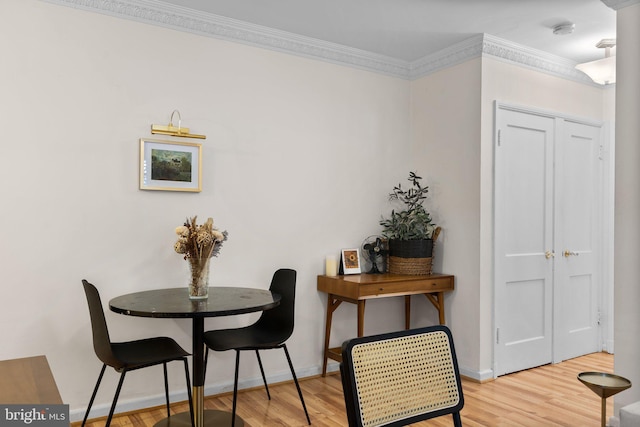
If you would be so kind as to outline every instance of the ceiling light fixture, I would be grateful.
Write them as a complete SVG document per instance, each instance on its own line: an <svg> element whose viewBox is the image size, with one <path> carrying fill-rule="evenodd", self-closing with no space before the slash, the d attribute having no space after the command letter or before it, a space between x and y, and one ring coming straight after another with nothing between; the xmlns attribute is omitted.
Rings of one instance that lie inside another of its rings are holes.
<svg viewBox="0 0 640 427"><path fill-rule="evenodd" d="M611 48L615 46L617 40L613 39L603 39L595 46L599 48L605 48L605 58L581 64L576 65L576 69L580 70L586 74L595 82L604 85L616 83L616 60L615 56L611 56Z"/></svg>

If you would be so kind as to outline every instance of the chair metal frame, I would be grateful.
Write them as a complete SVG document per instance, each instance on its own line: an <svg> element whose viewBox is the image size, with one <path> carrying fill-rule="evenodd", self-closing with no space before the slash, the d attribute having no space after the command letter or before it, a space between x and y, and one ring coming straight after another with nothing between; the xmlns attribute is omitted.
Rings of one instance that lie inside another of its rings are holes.
<svg viewBox="0 0 640 427"><path fill-rule="evenodd" d="M462 427L460 412L464 405L464 399L455 350L451 333L445 325L434 326L357 338L345 341L342 347L342 360L340 368L349 427L404 426L451 413L455 427Z"/></svg>
<svg viewBox="0 0 640 427"><path fill-rule="evenodd" d="M91 321L94 351L103 364L82 422L83 427L85 425L107 366L111 367L121 374L105 426L110 426L120 392L127 372L151 366L162 364L163 366L167 416L170 416L170 409L167 367L167 362L182 360L184 365L192 426L194 419L190 381L187 357L190 354L180 347L171 337L157 337L125 342L112 343L109 334L100 296L97 288L86 280L82 280L88 304Z"/></svg>
<svg viewBox="0 0 640 427"><path fill-rule="evenodd" d="M298 380L285 342L292 335L294 328L296 271L291 269L279 269L274 273L270 287L271 292L280 294L281 300L278 306L262 313L259 319L254 323L248 326L240 328L207 331L204 335L204 341L207 347L205 355L205 368L207 364L209 349L219 351L236 350L232 415L232 427L235 426L237 399L240 352L251 350L255 351L268 399L271 399L270 394L259 351L280 348L284 350L287 360L308 424L312 425L310 419Z"/></svg>

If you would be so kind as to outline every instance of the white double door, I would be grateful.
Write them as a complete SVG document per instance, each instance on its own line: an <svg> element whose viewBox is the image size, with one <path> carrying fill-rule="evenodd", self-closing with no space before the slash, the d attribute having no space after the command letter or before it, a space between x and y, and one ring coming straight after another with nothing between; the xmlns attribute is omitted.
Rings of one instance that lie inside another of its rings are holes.
<svg viewBox="0 0 640 427"><path fill-rule="evenodd" d="M496 376L567 359L600 350L599 309L601 284L602 206L602 125L496 104L495 189L494 223L495 323L494 372Z"/></svg>

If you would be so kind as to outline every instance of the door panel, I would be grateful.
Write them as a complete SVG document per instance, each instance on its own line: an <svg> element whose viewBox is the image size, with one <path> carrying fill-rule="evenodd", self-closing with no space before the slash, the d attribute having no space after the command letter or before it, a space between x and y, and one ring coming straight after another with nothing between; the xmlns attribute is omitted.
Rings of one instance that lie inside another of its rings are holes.
<svg viewBox="0 0 640 427"><path fill-rule="evenodd" d="M592 286L592 275L577 275L570 278L567 288L568 294L571 295L571 305L575 306L570 316L567 316L567 321L566 330L570 333L582 332L586 329L590 328L593 321L593 314L590 309L594 301L594 295L590 290Z"/></svg>
<svg viewBox="0 0 640 427"><path fill-rule="evenodd" d="M561 207L556 213L557 229L555 235L557 252L555 278L558 307L555 315L559 320L554 330L557 346L557 361L564 360L600 350L598 346L599 329L598 324L598 292L600 280L599 259L603 255L597 252L601 244L600 234L602 189L600 184L601 164L599 157L601 128L567 121L563 125L563 144L558 147L557 196L556 204Z"/></svg>
<svg viewBox="0 0 640 427"><path fill-rule="evenodd" d="M500 130L499 141L496 151L496 213L496 265L496 361L497 375L550 363L552 359L552 265L545 257L545 252L552 247L552 207L553 201L552 184L554 120L546 117L525 115L510 111L502 111L498 126Z"/></svg>
<svg viewBox="0 0 640 427"><path fill-rule="evenodd" d="M602 166L599 158L601 128L554 116L498 107L496 113L494 245L495 309L496 336L494 370L496 376L570 358L600 350L598 317L601 253L597 252L602 238Z"/></svg>

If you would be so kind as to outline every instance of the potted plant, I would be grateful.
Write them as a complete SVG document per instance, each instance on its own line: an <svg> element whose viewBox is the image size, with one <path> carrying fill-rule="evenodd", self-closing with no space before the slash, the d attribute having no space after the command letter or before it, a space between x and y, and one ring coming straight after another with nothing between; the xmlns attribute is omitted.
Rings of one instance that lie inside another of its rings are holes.
<svg viewBox="0 0 640 427"><path fill-rule="evenodd" d="M410 172L408 179L411 183L411 187L406 190L399 183L389 195L389 200L402 206L401 210L393 209L389 218L384 218L379 222L383 229L383 234L388 240L389 257L388 264L388 272L394 274L431 274L433 243L439 233L439 229L432 221L431 215L426 210L423 204L427 197L428 186L422 186L421 182L422 178L414 172Z"/></svg>

